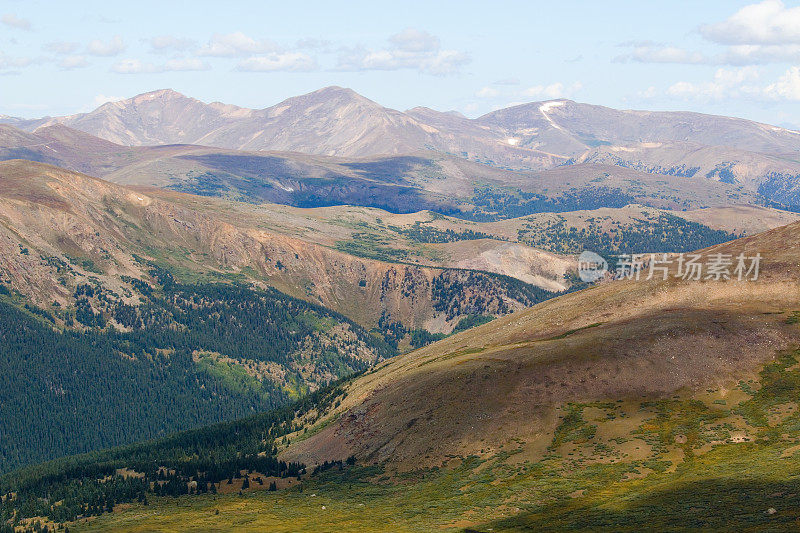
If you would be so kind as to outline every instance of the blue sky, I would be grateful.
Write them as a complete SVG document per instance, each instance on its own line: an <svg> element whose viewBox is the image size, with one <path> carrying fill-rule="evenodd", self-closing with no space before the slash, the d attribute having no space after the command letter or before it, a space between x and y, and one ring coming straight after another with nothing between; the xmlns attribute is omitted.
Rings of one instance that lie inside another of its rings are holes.
<svg viewBox="0 0 800 533"><path fill-rule="evenodd" d="M800 126L800 1L592 1L402 2L263 2L149 1L127 2L0 0L0 114L33 117L88 111L102 102L167 87L206 101L217 101L258 108L270 106L285 98L329 85L347 86L388 107L403 109L419 105L476 116L515 103L563 97L612 107L663 110L691 110L744 117L776 124Z"/></svg>

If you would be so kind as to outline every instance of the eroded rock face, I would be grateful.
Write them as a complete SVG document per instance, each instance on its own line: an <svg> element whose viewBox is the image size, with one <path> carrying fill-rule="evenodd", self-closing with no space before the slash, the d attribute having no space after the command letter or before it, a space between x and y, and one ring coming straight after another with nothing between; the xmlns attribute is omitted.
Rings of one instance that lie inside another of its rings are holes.
<svg viewBox="0 0 800 533"><path fill-rule="evenodd" d="M149 261L156 261L193 275L238 276L249 281L273 286L291 295L315 302L340 312L371 328L380 321L400 323L409 330L434 324L437 331L450 332L460 318L474 314L505 314L532 304L530 297L500 278L486 274L402 264L394 264L357 257L322 246L245 224L241 226L206 212L55 167L23 161L0 162L0 215L4 224L0 225L0 275L5 283L40 305L72 305L75 288L92 277L132 305L138 302L127 278L150 279Z"/></svg>

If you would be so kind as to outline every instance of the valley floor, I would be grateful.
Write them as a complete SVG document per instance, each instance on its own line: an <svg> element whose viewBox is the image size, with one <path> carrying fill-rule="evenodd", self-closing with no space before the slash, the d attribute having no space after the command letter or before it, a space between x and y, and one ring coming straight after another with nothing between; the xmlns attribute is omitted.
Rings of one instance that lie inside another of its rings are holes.
<svg viewBox="0 0 800 533"><path fill-rule="evenodd" d="M771 531L797 528L800 521L800 413L796 401L800 394L799 352L784 354L765 366L759 376L723 387L654 401L623 401L562 406L562 420L542 459L524 458L522 441L518 451L482 457L452 458L442 467L411 472L391 472L377 465L336 468L306 479L302 485L275 492L262 490L240 494L153 498L148 505L119 506L114 513L70 526L71 531L432 531L542 531L553 530L620 531L679 531L706 528L718 531Z"/></svg>
<svg viewBox="0 0 800 533"><path fill-rule="evenodd" d="M786 446L751 444L725 446L690 462L675 473L654 474L646 478L624 481L630 465L597 467L565 475L538 471L513 473L496 463L476 472L473 463L398 484L364 482L365 470L329 474L305 485L305 489L237 495L154 499L148 507L138 506L71 527L71 531L171 532L176 531L457 531L590 530L639 531L643 529L686 530L701 528L736 531L741 529L771 531L796 527L800 518L800 456L786 455ZM518 508L507 502L519 498Z"/></svg>

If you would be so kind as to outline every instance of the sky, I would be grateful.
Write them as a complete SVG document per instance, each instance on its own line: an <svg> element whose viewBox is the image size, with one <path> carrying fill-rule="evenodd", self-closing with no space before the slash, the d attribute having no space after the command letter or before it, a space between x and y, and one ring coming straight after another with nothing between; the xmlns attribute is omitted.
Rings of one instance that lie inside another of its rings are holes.
<svg viewBox="0 0 800 533"><path fill-rule="evenodd" d="M30 118L85 112L107 102L166 87L206 102L218 101L253 108L270 107L283 99L331 85L347 86L385 106L402 110L417 106L459 111L472 118L517 103L561 98L624 109L687 110L741 117L794 128L800 127L800 1L675 0L665 1L453 1L435 0L316 2L138 0L134 2L0 0L0 114Z"/></svg>

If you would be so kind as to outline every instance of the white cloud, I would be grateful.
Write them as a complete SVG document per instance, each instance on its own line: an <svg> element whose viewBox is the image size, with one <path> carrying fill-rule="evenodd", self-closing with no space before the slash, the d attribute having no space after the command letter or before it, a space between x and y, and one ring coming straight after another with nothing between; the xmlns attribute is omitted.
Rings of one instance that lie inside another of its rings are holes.
<svg viewBox="0 0 800 533"><path fill-rule="evenodd" d="M353 49L339 56L338 69L350 71L383 70L390 71L394 70L411 69L426 73L440 75L449 74L457 72L461 66L469 62L469 57L461 52L450 50L439 51L434 53L411 53L398 50L389 49L369 51L362 51L358 49Z"/></svg>
<svg viewBox="0 0 800 533"><path fill-rule="evenodd" d="M658 96L658 91L655 86L651 86L646 89L637 93L637 97L645 99L650 99L654 98Z"/></svg>
<svg viewBox="0 0 800 533"><path fill-rule="evenodd" d="M701 95L708 97L710 95L714 95L719 96L721 92L721 88L717 86L712 82L708 82L701 84L696 84L684 81L679 81L670 86L667 90L667 93L671 96L688 98L686 97L694 97Z"/></svg>
<svg viewBox="0 0 800 533"><path fill-rule="evenodd" d="M614 58L615 62L632 62L665 64L714 65L728 65L739 66L800 61L800 44L769 45L755 44L739 44L725 47L722 52L711 55L674 46L646 42L631 45L631 51Z"/></svg>
<svg viewBox="0 0 800 533"><path fill-rule="evenodd" d="M791 100L800 100L800 67L794 66L786 71L776 82L765 87L764 91L764 95L772 99Z"/></svg>
<svg viewBox="0 0 800 533"><path fill-rule="evenodd" d="M170 50L184 51L194 47L197 44L191 39L177 37L168 35L162 35L160 36L156 36L146 40L153 50L159 52Z"/></svg>
<svg viewBox="0 0 800 533"><path fill-rule="evenodd" d="M69 55L64 57L59 63L60 67L65 70L69 70L87 67L89 64L86 57L78 55Z"/></svg>
<svg viewBox="0 0 800 533"><path fill-rule="evenodd" d="M109 57L118 55L127 48L121 37L117 35L109 41L104 41L97 39L90 42L87 47L87 53L91 55Z"/></svg>
<svg viewBox="0 0 800 533"><path fill-rule="evenodd" d="M0 22L7 26L14 28L23 30L30 31L32 27L31 22L28 20L9 13L10 14L5 14L0 18Z"/></svg>
<svg viewBox="0 0 800 533"><path fill-rule="evenodd" d="M793 62L800 61L800 45L736 45L727 47L723 53L712 55L705 55L699 52L695 52L672 46L654 47L637 47L629 53L613 58L617 62L626 62L631 61L643 63L648 63L702 65L725 65L738 66Z"/></svg>
<svg viewBox="0 0 800 533"><path fill-rule="evenodd" d="M677 46L654 43L650 41L630 41L619 45L629 48L629 52L615 58L615 61L627 62L724 65L740 66L776 63L800 63L800 7L787 7L782 0L765 0L744 6L729 17L721 22L700 26L697 31L707 40L722 46L718 53L705 53L685 49Z"/></svg>
<svg viewBox="0 0 800 533"><path fill-rule="evenodd" d="M441 50L438 38L423 31L412 29L408 29L389 37L389 48L373 50L357 47L341 50L338 60L337 69L347 71L387 70L386 71L409 69L433 75L446 75L458 72L462 66L470 62L470 57L465 53L454 50Z"/></svg>
<svg viewBox="0 0 800 533"><path fill-rule="evenodd" d="M631 52L615 58L615 61L623 62L632 61L646 63L668 63L691 64L700 64L710 62L703 54L697 52L693 52L680 48L672 46L664 46L647 43L634 46Z"/></svg>
<svg viewBox="0 0 800 533"><path fill-rule="evenodd" d="M71 54L76 51L80 47L79 43L73 42L57 41L59 42L52 42L45 44L43 48L46 50L56 54Z"/></svg>
<svg viewBox="0 0 800 533"><path fill-rule="evenodd" d="M566 87L561 81L547 85L536 85L525 90L522 94L527 97L553 99L570 97L581 89L583 85L579 82L576 82Z"/></svg>
<svg viewBox="0 0 800 533"><path fill-rule="evenodd" d="M722 22L700 27L700 33L709 40L722 44L800 44L800 7L787 8L781 0L765 0L759 3L747 5Z"/></svg>
<svg viewBox="0 0 800 533"><path fill-rule="evenodd" d="M316 50L328 51L333 43L328 40L316 38L305 38L299 39L296 43L295 48L299 49Z"/></svg>
<svg viewBox="0 0 800 533"><path fill-rule="evenodd" d="M269 40L257 40L250 37L241 32L237 32L229 34L214 34L207 44L202 47L198 53L203 56L224 57L237 57L270 52L277 52L281 49L277 44Z"/></svg>
<svg viewBox="0 0 800 533"><path fill-rule="evenodd" d="M727 85L737 85L745 82L757 80L760 76L759 71L756 67L749 66L737 69L718 69L715 74L715 81Z"/></svg>
<svg viewBox="0 0 800 533"><path fill-rule="evenodd" d="M156 65L149 63L145 63L138 59L124 59L119 61L112 66L112 70L118 73L129 74L152 73L159 71Z"/></svg>
<svg viewBox="0 0 800 533"><path fill-rule="evenodd" d="M35 62L32 58L24 57L13 57L5 55L1 50L0 53L0 70L6 70L26 67L31 65Z"/></svg>
<svg viewBox="0 0 800 533"><path fill-rule="evenodd" d="M722 62L735 65L761 64L787 62L794 62L800 60L800 45L794 44L788 44L786 45L737 45L729 47Z"/></svg>
<svg viewBox="0 0 800 533"><path fill-rule="evenodd" d="M488 87L484 87L477 92L475 95L481 98L490 98L495 97L499 95L499 91L493 88L486 86Z"/></svg>
<svg viewBox="0 0 800 533"><path fill-rule="evenodd" d="M453 50L444 50L436 53L431 57L424 60L419 63L418 69L423 72L436 75L441 75L454 74L464 65L470 61L468 54Z"/></svg>
<svg viewBox="0 0 800 533"><path fill-rule="evenodd" d="M308 71L315 70L317 66L316 62L313 58L306 54L297 52L288 52L286 53L275 53L267 55L251 57L241 61L237 66L237 70L243 71L256 72L292 71Z"/></svg>
<svg viewBox="0 0 800 533"><path fill-rule="evenodd" d="M737 69L718 69L715 73L713 80L707 82L695 83L684 81L677 82L668 88L666 92L668 96L685 99L712 100L717 100L748 95L758 95L762 90L757 86L753 84L760 77L757 67L749 66Z"/></svg>
<svg viewBox="0 0 800 533"><path fill-rule="evenodd" d="M440 49L440 42L439 38L427 32L412 28L407 28L400 33L390 36L389 40L397 49L409 52L433 52Z"/></svg>
<svg viewBox="0 0 800 533"><path fill-rule="evenodd" d="M208 70L210 67L200 59L196 58L180 58L170 60L163 64L155 64L142 61L138 59L123 59L112 66L112 70L117 73L126 74L139 74L158 73L180 71L199 71Z"/></svg>
<svg viewBox="0 0 800 533"><path fill-rule="evenodd" d="M776 63L792 63L800 61L800 7L787 8L781 0L766 0L759 3L747 5L722 22L700 26L699 33L708 40L724 46L720 53L709 55L672 46L660 45L650 42L631 42L621 45L632 47L632 52L615 58L619 61L635 61L649 63L707 64L740 66Z"/></svg>

